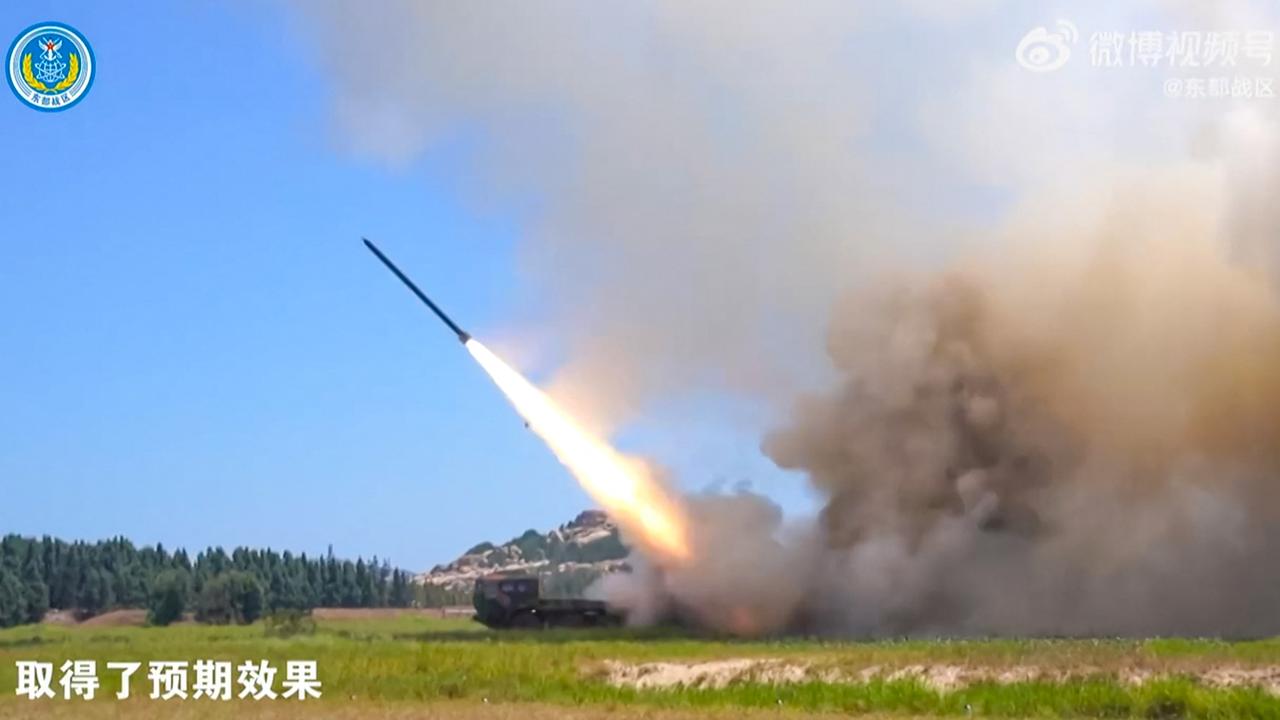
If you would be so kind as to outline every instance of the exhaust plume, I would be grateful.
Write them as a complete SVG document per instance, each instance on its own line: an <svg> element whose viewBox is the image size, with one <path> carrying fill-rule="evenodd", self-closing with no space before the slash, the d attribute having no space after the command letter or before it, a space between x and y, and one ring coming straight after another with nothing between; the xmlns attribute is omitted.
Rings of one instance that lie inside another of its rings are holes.
<svg viewBox="0 0 1280 720"><path fill-rule="evenodd" d="M680 507L669 498L665 489L642 461L624 456L580 427L548 397L474 338L467 338L464 345L504 394L533 431L541 437L591 496L606 509L645 551L668 564L681 564L689 559L686 524Z"/></svg>

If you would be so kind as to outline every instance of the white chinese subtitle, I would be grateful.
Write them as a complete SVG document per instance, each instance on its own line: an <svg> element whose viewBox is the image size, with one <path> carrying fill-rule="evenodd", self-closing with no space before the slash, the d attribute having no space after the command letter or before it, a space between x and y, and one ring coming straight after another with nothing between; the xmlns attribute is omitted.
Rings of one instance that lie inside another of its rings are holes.
<svg viewBox="0 0 1280 720"><path fill-rule="evenodd" d="M149 661L145 673L150 699L165 701L194 699L225 701L233 698L259 700L320 698L321 690L316 661L287 661L277 690L277 668L266 660L247 660L237 665L225 660L198 660L193 663L185 661ZM19 660L15 662L17 673L16 694L34 700L55 698L93 700L100 687L97 662L93 660L68 660L62 663ZM121 701L130 697L132 676L143 667L140 662L107 662L104 670L119 677L119 689L114 695Z"/></svg>

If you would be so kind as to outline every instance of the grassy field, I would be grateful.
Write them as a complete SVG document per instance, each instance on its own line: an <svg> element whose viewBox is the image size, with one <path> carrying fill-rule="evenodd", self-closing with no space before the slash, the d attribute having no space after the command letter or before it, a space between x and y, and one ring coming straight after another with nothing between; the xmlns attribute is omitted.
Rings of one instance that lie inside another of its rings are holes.
<svg viewBox="0 0 1280 720"><path fill-rule="evenodd" d="M38 625L0 632L0 717L43 718L222 718L241 717L288 718L581 718L797 717L856 713L872 717L983 716L1018 717L1280 718L1280 639L1237 643L1183 640L1113 641L1048 640L924 641L859 643L810 640L741 641L683 636L670 631L613 630L495 633L463 620L404 614L400 617L321 619L314 632L285 638L268 636L263 626L234 627L178 626L167 628ZM110 661L266 659L283 668L285 660L317 660L324 696L320 701L152 701L144 670L133 677L131 700L115 701L115 673L99 671L104 683L95 702L16 698L16 660L63 661L67 659Z"/></svg>

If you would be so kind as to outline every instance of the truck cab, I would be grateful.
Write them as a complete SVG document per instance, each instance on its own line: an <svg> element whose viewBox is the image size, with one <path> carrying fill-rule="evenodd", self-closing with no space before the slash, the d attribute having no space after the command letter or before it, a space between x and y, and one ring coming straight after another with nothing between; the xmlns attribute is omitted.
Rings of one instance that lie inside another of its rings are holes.
<svg viewBox="0 0 1280 720"><path fill-rule="evenodd" d="M476 612L475 619L490 627L536 627L542 624L535 615L539 599L539 579L534 576L486 576L476 579L473 595L473 605Z"/></svg>
<svg viewBox="0 0 1280 720"><path fill-rule="evenodd" d="M549 626L558 627L582 627L620 624L623 618L601 601L581 599L550 599L541 597L539 577L530 575L490 575L476 579L473 593L474 619L491 628L537 629Z"/></svg>

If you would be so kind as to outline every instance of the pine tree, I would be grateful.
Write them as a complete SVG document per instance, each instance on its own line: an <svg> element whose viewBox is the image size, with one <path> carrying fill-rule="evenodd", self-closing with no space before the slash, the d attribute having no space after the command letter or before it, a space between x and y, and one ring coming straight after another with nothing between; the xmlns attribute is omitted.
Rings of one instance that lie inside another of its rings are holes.
<svg viewBox="0 0 1280 720"><path fill-rule="evenodd" d="M27 544L26 553L19 579L22 583L25 597L25 614L23 621L29 623L41 622L49 607L49 589L43 578L42 552L34 541Z"/></svg>
<svg viewBox="0 0 1280 720"><path fill-rule="evenodd" d="M180 619L188 603L190 588L190 579L186 571L179 569L168 569L157 576L153 583L148 605L148 624L164 626Z"/></svg>

